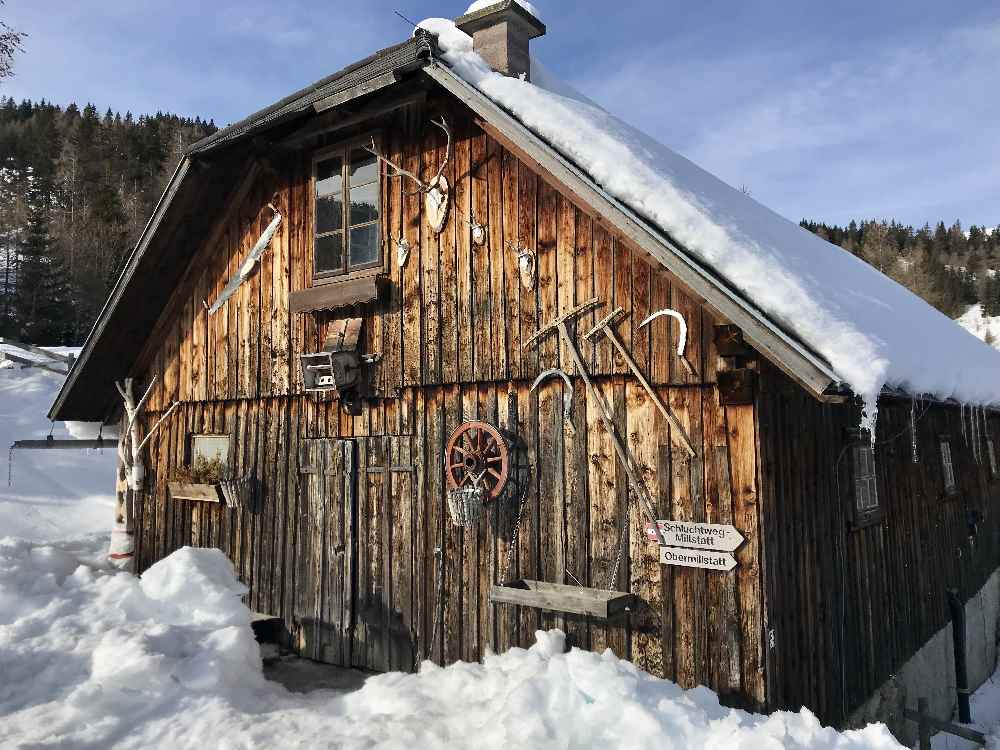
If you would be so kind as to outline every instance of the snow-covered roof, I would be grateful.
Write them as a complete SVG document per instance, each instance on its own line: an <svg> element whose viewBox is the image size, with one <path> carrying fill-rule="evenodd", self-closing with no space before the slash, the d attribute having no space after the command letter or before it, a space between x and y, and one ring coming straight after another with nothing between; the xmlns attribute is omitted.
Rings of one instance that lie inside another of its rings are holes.
<svg viewBox="0 0 1000 750"><path fill-rule="evenodd" d="M865 401L868 425L873 425L878 397L884 386L976 404L1000 406L1000 355L908 290L844 250L799 227L588 100L533 61L531 83L493 72L472 47L472 40L447 19L427 19L419 26L437 35L442 57L455 73L492 100L582 170L605 191L656 226L760 308L770 318L824 358L837 376Z"/></svg>

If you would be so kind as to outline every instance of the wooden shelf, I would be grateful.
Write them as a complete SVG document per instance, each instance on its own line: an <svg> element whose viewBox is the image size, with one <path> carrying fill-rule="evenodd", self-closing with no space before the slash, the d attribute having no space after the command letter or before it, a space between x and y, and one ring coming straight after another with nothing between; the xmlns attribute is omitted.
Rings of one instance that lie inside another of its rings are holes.
<svg viewBox="0 0 1000 750"><path fill-rule="evenodd" d="M216 484L189 484L174 482L169 482L168 487L172 500L180 500L201 502L222 503L223 501L220 487Z"/></svg>
<svg viewBox="0 0 1000 750"><path fill-rule="evenodd" d="M490 602L512 604L559 612L594 616L603 619L608 619L625 612L632 599L632 594L615 591L609 591L523 579L511 582L505 585L494 585L491 589Z"/></svg>

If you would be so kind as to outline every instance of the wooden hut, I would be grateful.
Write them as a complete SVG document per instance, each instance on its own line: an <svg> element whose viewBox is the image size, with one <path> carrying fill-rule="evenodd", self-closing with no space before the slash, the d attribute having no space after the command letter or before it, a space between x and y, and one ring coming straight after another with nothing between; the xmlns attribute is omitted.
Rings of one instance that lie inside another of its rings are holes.
<svg viewBox="0 0 1000 750"><path fill-rule="evenodd" d="M561 627L575 647L613 652L684 686L707 685L732 704L763 710L807 706L829 723L888 714L898 695L926 693L918 677L903 685L909 662L949 628L948 589L995 619L1000 514L995 412L886 389L874 439L858 433L862 407L821 355L541 137L443 62L434 36L419 30L413 38L334 74L192 146L185 154L49 415L57 420L127 420L115 382L134 380L135 436L151 435L142 453L145 477L121 470L119 518L133 535L137 573L184 545L219 547L232 559L254 610L282 619L288 644L309 659L375 670L412 670L424 658L445 664L532 643L537 629ZM481 53L501 73L526 73L528 40L546 29L517 4L508 0L460 20ZM939 713L955 694L940 688ZM553 323L568 315L564 334Z"/></svg>

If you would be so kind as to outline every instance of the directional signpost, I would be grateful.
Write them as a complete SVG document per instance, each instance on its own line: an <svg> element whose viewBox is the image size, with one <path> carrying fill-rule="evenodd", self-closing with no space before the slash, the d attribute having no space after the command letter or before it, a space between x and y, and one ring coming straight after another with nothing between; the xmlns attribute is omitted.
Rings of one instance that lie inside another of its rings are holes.
<svg viewBox="0 0 1000 750"><path fill-rule="evenodd" d="M745 541L745 537L732 525L725 525L668 520L658 520L657 524L662 535L668 546L660 546L660 560L662 564L724 571L732 571L738 563L731 553L737 550ZM657 537L651 523L647 523L645 530L651 541L658 542Z"/></svg>

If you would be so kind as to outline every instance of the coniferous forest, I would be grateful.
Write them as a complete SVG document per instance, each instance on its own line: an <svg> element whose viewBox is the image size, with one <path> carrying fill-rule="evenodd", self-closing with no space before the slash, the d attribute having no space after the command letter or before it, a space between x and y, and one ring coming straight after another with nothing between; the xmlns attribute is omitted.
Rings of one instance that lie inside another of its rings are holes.
<svg viewBox="0 0 1000 750"><path fill-rule="evenodd" d="M0 98L0 334L35 343L78 345L84 340L186 146L216 130L214 122L162 113L137 116L107 111L101 115L91 103L83 107ZM800 225L870 263L950 316L958 317L972 304L982 302L986 315L1000 315L1000 278L993 271L1000 267L1000 229L940 223L916 228L891 221L853 221L846 227L805 220Z"/></svg>
<svg viewBox="0 0 1000 750"><path fill-rule="evenodd" d="M162 113L137 116L107 111L101 115L92 103L83 107L0 98L0 335L45 345L82 344L186 146L216 130L214 123Z"/></svg>

